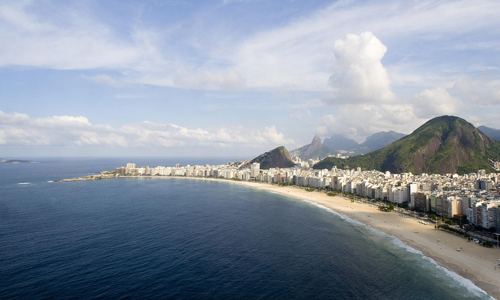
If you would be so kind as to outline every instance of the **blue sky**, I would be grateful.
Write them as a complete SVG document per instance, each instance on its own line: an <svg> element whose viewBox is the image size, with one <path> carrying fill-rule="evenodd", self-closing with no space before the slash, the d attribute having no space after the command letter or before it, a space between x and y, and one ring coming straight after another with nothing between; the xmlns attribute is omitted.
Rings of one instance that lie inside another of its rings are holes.
<svg viewBox="0 0 500 300"><path fill-rule="evenodd" d="M189 155L203 156L232 155L252 156L282 144L291 150L310 142L315 134L325 138L337 133L361 141L374 132L393 130L408 134L430 118L446 114L461 116L474 124L500 128L500 1L294 1L290 0L146 1L0 1L0 157L26 156Z"/></svg>

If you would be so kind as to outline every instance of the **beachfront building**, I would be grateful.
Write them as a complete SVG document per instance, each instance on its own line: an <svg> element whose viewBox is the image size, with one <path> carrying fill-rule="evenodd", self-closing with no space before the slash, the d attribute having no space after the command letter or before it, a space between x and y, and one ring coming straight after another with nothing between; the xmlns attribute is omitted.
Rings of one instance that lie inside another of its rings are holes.
<svg viewBox="0 0 500 300"><path fill-rule="evenodd" d="M304 176L298 176L297 179L297 185L302 186L308 186L309 182L308 177Z"/></svg>
<svg viewBox="0 0 500 300"><path fill-rule="evenodd" d="M478 201L476 197L469 192L467 191L465 191L463 195L461 197L462 208L462 212L464 213L468 210L467 209L471 208L474 203Z"/></svg>
<svg viewBox="0 0 500 300"><path fill-rule="evenodd" d="M126 169L126 168L122 166L115 169L116 174L120 175L124 175L127 174Z"/></svg>
<svg viewBox="0 0 500 300"><path fill-rule="evenodd" d="M410 206L415 207L414 196L418 191L418 187L417 183L411 183L407 185L408 198L407 196L407 198L410 203ZM408 176L407 174L407 177L412 179L414 178L412 174L410 172Z"/></svg>
<svg viewBox="0 0 500 300"><path fill-rule="evenodd" d="M430 210L430 197L429 192L418 192L414 194L414 205L415 209L420 210L418 211L429 212Z"/></svg>
<svg viewBox="0 0 500 300"><path fill-rule="evenodd" d="M126 174L132 174L136 168L136 164L134 163L127 163L126 168Z"/></svg>
<svg viewBox="0 0 500 300"><path fill-rule="evenodd" d="M402 187L398 187L393 190L393 203L401 204L407 202L408 202L408 193L407 189Z"/></svg>
<svg viewBox="0 0 500 300"><path fill-rule="evenodd" d="M462 210L461 197L455 196L456 195L441 194L435 198L435 213L440 216L451 218L457 215L462 215Z"/></svg>
<svg viewBox="0 0 500 300"><path fill-rule="evenodd" d="M480 201L473 203L472 207L468 208L466 212L466 216L469 222L477 226L482 227L486 229L494 228L498 231L500 231L500 199L495 201Z"/></svg>
<svg viewBox="0 0 500 300"><path fill-rule="evenodd" d="M260 163L253 163L250 167L250 177L253 178L257 178L257 177L260 173Z"/></svg>
<svg viewBox="0 0 500 300"><path fill-rule="evenodd" d="M292 168L272 168L268 170L260 170L260 164L256 163L247 168L232 164L210 166L210 165L181 166L169 167L159 166L152 168L148 166L136 167L135 163L129 163L124 167L115 168L117 176L136 175L159 176L179 176L208 177L229 179L252 180L270 183L291 183L298 186L321 188L347 192L368 198L385 200L403 206L407 205L415 207L418 211L435 213L440 216L451 217L465 213L470 222L479 226L498 226L500 217L496 217L500 212L498 205L487 205L485 209L476 203L500 201L500 192L499 174L486 174L482 172L461 175L455 174L440 175L436 174L427 174L415 175L411 173L393 174L389 172L365 171L358 169L339 169L335 167L331 169L315 170L308 167L315 161L309 161L302 165L297 165Z"/></svg>

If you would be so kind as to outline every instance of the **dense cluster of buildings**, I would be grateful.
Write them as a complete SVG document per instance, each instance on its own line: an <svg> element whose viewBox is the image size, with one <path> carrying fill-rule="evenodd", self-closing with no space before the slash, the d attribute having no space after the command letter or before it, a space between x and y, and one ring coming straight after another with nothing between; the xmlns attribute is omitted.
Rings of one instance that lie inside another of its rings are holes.
<svg viewBox="0 0 500 300"><path fill-rule="evenodd" d="M299 186L319 188L335 190L369 198L388 201L397 205L412 207L425 213L431 213L449 218L456 217L466 217L470 223L489 229L493 227L500 233L500 173L487 174L483 169L473 173L461 175L455 174L440 175L436 174L425 174L416 175L411 173L393 174L389 172L369 171L363 171L359 168L348 170L338 169L334 167L330 170L315 170L310 167L317 161L296 161L297 165L292 168L273 168L261 171L259 163L254 163L248 168L240 169L240 164L230 163L223 165L205 165L165 167L159 166L152 168L145 166L138 167L132 163L116 169L117 175L170 176L205 177L245 180L273 183L287 183Z"/></svg>

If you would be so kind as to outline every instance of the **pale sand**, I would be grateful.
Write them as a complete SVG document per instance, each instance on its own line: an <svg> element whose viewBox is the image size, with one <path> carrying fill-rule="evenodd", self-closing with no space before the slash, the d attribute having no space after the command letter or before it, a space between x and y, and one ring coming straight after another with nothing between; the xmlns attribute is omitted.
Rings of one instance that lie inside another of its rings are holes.
<svg viewBox="0 0 500 300"><path fill-rule="evenodd" d="M362 203L352 202L341 197L332 197L320 192L308 192L303 189L292 186L282 187L265 183L188 177L162 177L166 178L179 178L214 181L221 181L238 184L313 202L338 212L397 238L409 246L420 251L426 256L431 258L440 265L468 279L495 298L500 299L500 269L497 265L500 258L500 249L490 249L483 247L451 233L434 229L434 225L423 225L413 218L402 218L398 212L380 212L378 208ZM462 248L460 252L455 250Z"/></svg>

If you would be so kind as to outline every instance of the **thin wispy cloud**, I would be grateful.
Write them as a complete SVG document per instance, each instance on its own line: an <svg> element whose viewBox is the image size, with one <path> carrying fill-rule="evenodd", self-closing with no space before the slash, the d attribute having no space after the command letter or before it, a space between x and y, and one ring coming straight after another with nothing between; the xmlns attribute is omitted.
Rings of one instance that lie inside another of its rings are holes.
<svg viewBox="0 0 500 300"><path fill-rule="evenodd" d="M33 118L25 114L8 114L0 111L0 145L45 146L76 146L81 147L86 146L163 148L178 147L230 147L241 146L250 147L275 146L285 144L294 144L293 140L285 137L283 133L278 132L276 126L267 126L260 130L242 126L234 127L220 127L208 129L190 128L168 123L160 124L147 121L136 123L126 124L117 128L107 125L94 125L84 116L55 116L44 118Z"/></svg>
<svg viewBox="0 0 500 300"><path fill-rule="evenodd" d="M349 34L360 34L368 30L391 46L401 39L410 44L425 40L431 36L444 41L445 46L464 44L461 40L455 39L469 32L499 26L500 21L492 15L500 9L498 1L484 1L472 3L468 1L429 1L405 3L386 1L362 5L352 1L341 1L308 14L297 20L290 20L286 25L257 32L227 45L221 33L218 40L205 40L201 38L205 33L197 32L185 39L191 43L178 43L153 27L149 28L132 25L125 36L102 20L97 21L89 16L81 16L75 11L70 11L71 18L41 22L36 13L26 11L35 3L3 5L0 9L2 24L0 34L9 46L0 47L0 65L18 65L59 69L89 69L102 68L118 70L135 70L130 75L135 82L186 88L208 89L281 88L322 91L327 90L331 64L333 60L332 47L335 41ZM189 52L195 51L203 55L203 59L179 61L179 55L184 49L176 48L175 43ZM470 50L476 47L495 49L495 43L487 47L488 40L481 43L466 44ZM211 35L219 36L206 27L205 30ZM228 46L232 51L220 51ZM170 32L171 37L178 37Z"/></svg>
<svg viewBox="0 0 500 300"><path fill-rule="evenodd" d="M57 2L49 1L1 1L0 10L0 67L5 73L3 90L7 90L3 110L7 116L18 112L35 115L33 108L42 100L50 103L56 112L52 113L45 107L44 113L28 119L46 120L53 115L78 115L83 103L100 108L94 112L86 111L85 116L111 129L105 134L96 124L86 138L69 134L71 143L103 143L121 138L129 146L140 139L122 131L124 126L154 137L141 121L148 120L153 124L176 124L182 128L205 128L197 139L172 141L159 134L155 143L168 144L216 145L217 128L247 128L226 132L233 140L221 140L220 145L239 144L237 136L250 135L256 144L261 144L265 134L282 143L308 142L314 132L324 136L339 133L359 139L378 131L391 130L407 133L429 118L442 114L452 114L479 119L484 115L485 125L500 128L500 122L490 115L500 112L500 64L498 60L500 37L500 2L492 0L468 1L457 0L404 2L391 0L373 2L359 1L279 1L273 2L225 0L204 1L194 5L188 1L150 2L118 1ZM3 133L3 144L16 143L20 145L53 143L47 128L38 139L19 127ZM281 129L274 134L265 130L278 124ZM135 105L133 113L117 105ZM176 118L176 122L161 122L170 114ZM156 108L160 100L168 104L162 111ZM174 127L165 127L158 132L175 132ZM212 142L206 142L200 135L212 136ZM141 118L134 117L137 109L141 110ZM110 9L120 2L120 10ZM129 112L132 121L122 117ZM31 81L32 89L22 86ZM19 139L13 139L17 131Z"/></svg>

